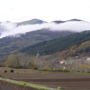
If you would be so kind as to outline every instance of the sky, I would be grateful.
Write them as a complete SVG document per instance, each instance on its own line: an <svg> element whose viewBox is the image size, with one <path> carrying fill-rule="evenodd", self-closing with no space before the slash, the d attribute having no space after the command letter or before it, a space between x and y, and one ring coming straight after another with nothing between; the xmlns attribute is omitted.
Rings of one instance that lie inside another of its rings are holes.
<svg viewBox="0 0 90 90"><path fill-rule="evenodd" d="M0 0L0 21L7 21L18 22L28 20L35 18L41 19L45 21L61 20L66 20L74 18L82 19L83 20L90 21L90 0Z"/></svg>

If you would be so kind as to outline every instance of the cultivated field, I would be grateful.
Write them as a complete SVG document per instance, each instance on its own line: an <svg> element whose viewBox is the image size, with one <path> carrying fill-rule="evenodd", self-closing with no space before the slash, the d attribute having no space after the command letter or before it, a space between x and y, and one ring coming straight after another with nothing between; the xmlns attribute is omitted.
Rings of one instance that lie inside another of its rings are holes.
<svg viewBox="0 0 90 90"><path fill-rule="evenodd" d="M41 72L43 73L39 73L35 72L37 73L4 73L6 74L2 73L1 75L2 77L7 78L14 79L20 81L24 81L36 84L38 84L54 88L58 87L62 87L66 89L64 90L90 90L90 74L88 73L55 73L57 72L51 73L47 73L47 72L45 73ZM22 88L24 89L14 89L17 90L34 90L36 89L32 89L28 88L30 89L26 89ZM4 83L4 87L6 86ZM7 90L8 89L5 89L3 90ZM4 89L0 89L1 90L2 90ZM13 90L11 89L10 89L9 90ZM0 84L2 84L1 82Z"/></svg>

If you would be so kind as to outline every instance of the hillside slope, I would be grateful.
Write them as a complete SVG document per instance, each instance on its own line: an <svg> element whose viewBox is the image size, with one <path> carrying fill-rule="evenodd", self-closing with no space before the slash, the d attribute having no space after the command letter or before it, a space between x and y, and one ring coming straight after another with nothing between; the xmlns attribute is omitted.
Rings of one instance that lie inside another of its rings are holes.
<svg viewBox="0 0 90 90"><path fill-rule="evenodd" d="M66 31L62 31L60 32L56 31L54 32L47 29L42 29L44 30L40 30L29 32L25 34L18 37L8 37L0 39L0 58L4 57L4 56L8 55L12 52L19 49L29 46L36 44L41 42L50 40L60 37L66 36L72 34L73 32Z"/></svg>
<svg viewBox="0 0 90 90"><path fill-rule="evenodd" d="M90 40L90 31L86 31L84 32L78 33L71 35L69 35L69 36L56 39L50 41L46 41L32 46L30 46L19 51L21 52L29 54L36 55L38 53L41 55L46 55L51 54L62 51L68 49L73 46L76 45L78 45L86 41Z"/></svg>

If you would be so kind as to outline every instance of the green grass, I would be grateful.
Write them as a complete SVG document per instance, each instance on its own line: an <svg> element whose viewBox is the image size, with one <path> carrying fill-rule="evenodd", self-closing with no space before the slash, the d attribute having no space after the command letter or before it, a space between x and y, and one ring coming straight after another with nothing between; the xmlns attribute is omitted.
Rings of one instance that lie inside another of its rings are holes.
<svg viewBox="0 0 90 90"><path fill-rule="evenodd" d="M53 74L57 73L55 74L60 73L67 73L65 74L70 73L72 74L73 73L86 74L90 74L89 72L77 72L73 71L67 72L62 72L56 71L58 72L48 71L40 71L36 72L15 72L13 73L20 74ZM9 73L11 73L10 71Z"/></svg>
<svg viewBox="0 0 90 90"><path fill-rule="evenodd" d="M34 88L38 90L64 90L61 88L51 88L40 85L28 83L29 82L19 81L13 80L4 78L0 78L0 81L2 81L14 84L24 86Z"/></svg>

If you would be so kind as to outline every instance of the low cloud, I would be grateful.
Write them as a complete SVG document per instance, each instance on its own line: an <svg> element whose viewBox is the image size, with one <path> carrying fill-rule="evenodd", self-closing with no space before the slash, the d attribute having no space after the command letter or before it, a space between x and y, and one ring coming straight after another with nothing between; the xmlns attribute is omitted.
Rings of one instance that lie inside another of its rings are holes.
<svg viewBox="0 0 90 90"><path fill-rule="evenodd" d="M71 31L75 31L82 32L80 31L90 30L90 23L89 22L81 21L70 21L72 22L68 21L70 22L60 23L62 24L57 24L53 22L49 23L38 24L28 25L23 25L17 26L17 24L16 23L6 22L0 23L0 38L2 38L8 36L16 36L21 34L25 34L25 33L38 30L42 29L43 31L43 28L50 29L48 30L55 31L67 31L65 30Z"/></svg>

